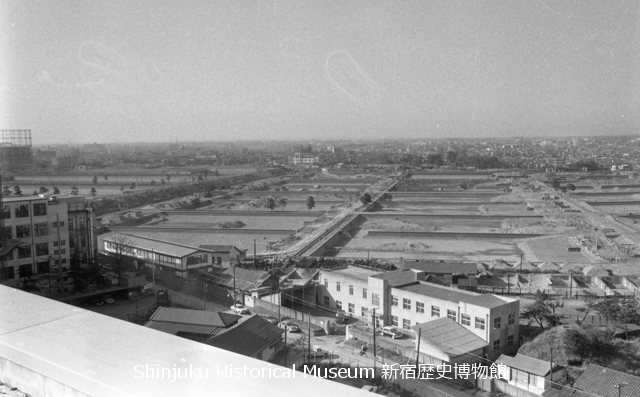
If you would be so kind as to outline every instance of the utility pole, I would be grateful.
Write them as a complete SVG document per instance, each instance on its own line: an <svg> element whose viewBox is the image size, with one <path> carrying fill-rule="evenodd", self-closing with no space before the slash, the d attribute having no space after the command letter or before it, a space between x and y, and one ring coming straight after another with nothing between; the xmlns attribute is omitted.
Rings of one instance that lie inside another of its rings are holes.
<svg viewBox="0 0 640 397"><path fill-rule="evenodd" d="M520 257L520 273L522 273L523 259L523 253L521 250Z"/></svg>
<svg viewBox="0 0 640 397"><path fill-rule="evenodd" d="M618 389L618 397L622 397L621 394L622 387L623 388L625 387L629 384L626 382L622 382L613 386L617 389Z"/></svg>
<svg viewBox="0 0 640 397"><path fill-rule="evenodd" d="M288 325L285 324L284 331L285 332L284 339L284 350L285 354L284 361L284 366L287 367L287 335Z"/></svg>
<svg viewBox="0 0 640 397"><path fill-rule="evenodd" d="M203 280L204 285L203 290L203 310L206 310L206 299L207 285L206 281Z"/></svg>
<svg viewBox="0 0 640 397"><path fill-rule="evenodd" d="M419 328L418 331L417 349L416 350L416 373L419 373L419 358L420 350L421 332L421 328Z"/></svg>
<svg viewBox="0 0 640 397"><path fill-rule="evenodd" d="M553 381L553 349L551 346L550 351L550 382Z"/></svg>
<svg viewBox="0 0 640 397"><path fill-rule="evenodd" d="M508 291L508 295L510 295L510 279L511 275L512 274L508 273L508 286L507 284Z"/></svg>
<svg viewBox="0 0 640 397"><path fill-rule="evenodd" d="M258 239L253 239L254 247L254 269L257 265L257 259L256 244L256 240Z"/></svg>
<svg viewBox="0 0 640 397"><path fill-rule="evenodd" d="M311 322L309 319L308 326L308 360L311 356Z"/></svg>
<svg viewBox="0 0 640 397"><path fill-rule="evenodd" d="M569 298L573 297L572 296L572 270L570 270L570 275L569 279L570 283Z"/></svg>
<svg viewBox="0 0 640 397"><path fill-rule="evenodd" d="M373 360L374 374L375 376L376 360L377 349L376 346L376 310L374 306L373 311L372 319L373 321Z"/></svg>
<svg viewBox="0 0 640 397"><path fill-rule="evenodd" d="M233 268L233 301L234 299L233 304L235 308L236 300L236 266L234 263ZM286 339L286 334L285 337Z"/></svg>

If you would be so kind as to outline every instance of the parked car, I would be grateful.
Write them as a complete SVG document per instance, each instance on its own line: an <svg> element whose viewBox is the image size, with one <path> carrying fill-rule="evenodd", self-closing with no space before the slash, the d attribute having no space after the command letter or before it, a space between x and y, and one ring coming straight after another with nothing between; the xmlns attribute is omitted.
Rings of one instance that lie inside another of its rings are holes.
<svg viewBox="0 0 640 397"><path fill-rule="evenodd" d="M379 334L383 336L389 336L393 339L395 339L402 338L404 335L397 327L393 326L385 326L379 330Z"/></svg>
<svg viewBox="0 0 640 397"><path fill-rule="evenodd" d="M272 316L263 316L263 318L264 318L272 324L276 325L277 323L278 325L278 319Z"/></svg>
<svg viewBox="0 0 640 397"><path fill-rule="evenodd" d="M248 309L243 305L239 303L235 303L237 304L231 306L230 308L237 314L248 314L250 313Z"/></svg>
<svg viewBox="0 0 640 397"><path fill-rule="evenodd" d="M115 302L114 298L110 296L106 296L104 299L104 302L108 304L113 304Z"/></svg>
<svg viewBox="0 0 640 397"><path fill-rule="evenodd" d="M94 304L96 306L100 306L104 305L104 300L103 300L100 298L96 298L92 300L92 304Z"/></svg>
<svg viewBox="0 0 640 397"><path fill-rule="evenodd" d="M288 321L281 321L280 323L280 327L287 330L288 332L292 333L296 333L301 332L300 328L295 324L292 323Z"/></svg>
<svg viewBox="0 0 640 397"><path fill-rule="evenodd" d="M312 359L324 359L329 357L331 353L325 350L324 350L317 346L313 346L310 353L309 354L309 358Z"/></svg>

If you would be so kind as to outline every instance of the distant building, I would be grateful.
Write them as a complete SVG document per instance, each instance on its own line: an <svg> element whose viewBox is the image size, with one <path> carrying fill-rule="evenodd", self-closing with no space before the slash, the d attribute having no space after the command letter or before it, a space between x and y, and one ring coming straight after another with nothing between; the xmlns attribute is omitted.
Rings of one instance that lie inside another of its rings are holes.
<svg viewBox="0 0 640 397"><path fill-rule="evenodd" d="M293 156L289 158L289 164L296 166L304 166L308 167L313 166L318 164L319 160L319 156L302 155L298 151Z"/></svg>
<svg viewBox="0 0 640 397"><path fill-rule="evenodd" d="M629 396L640 396L640 377L632 375L594 364L590 364L574 384L574 388L585 392L584 396L594 396L594 395L606 397ZM578 395L582 397L583 393Z"/></svg>

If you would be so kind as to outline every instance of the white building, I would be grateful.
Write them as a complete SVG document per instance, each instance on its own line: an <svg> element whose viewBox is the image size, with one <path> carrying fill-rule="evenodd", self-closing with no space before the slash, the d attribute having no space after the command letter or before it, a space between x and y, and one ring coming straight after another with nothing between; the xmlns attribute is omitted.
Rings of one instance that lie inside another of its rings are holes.
<svg viewBox="0 0 640 397"><path fill-rule="evenodd" d="M16 287L42 292L49 295L58 293L69 292L72 287L72 281L66 272L70 269L70 257L68 223L68 208L67 204L53 197L32 196L26 197L4 198L2 209L2 244L7 249L1 263L0 278L2 283Z"/></svg>
<svg viewBox="0 0 640 397"><path fill-rule="evenodd" d="M319 158L318 156L311 156L307 155L303 156L300 153L296 152L293 157L289 157L289 163L294 166L304 166L308 167L313 166L318 164Z"/></svg>

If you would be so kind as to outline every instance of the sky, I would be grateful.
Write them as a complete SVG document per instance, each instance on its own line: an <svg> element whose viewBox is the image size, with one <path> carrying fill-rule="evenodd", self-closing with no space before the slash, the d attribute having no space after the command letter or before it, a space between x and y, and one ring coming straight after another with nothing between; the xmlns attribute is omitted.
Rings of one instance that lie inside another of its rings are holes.
<svg viewBox="0 0 640 397"><path fill-rule="evenodd" d="M489 1L261 0L247 1L81 0L0 0L0 129L31 129L34 143L213 141L283 139L323 139L479 137L637 134L640 123L640 35L637 30L640 7L635 1L566 0Z"/></svg>

